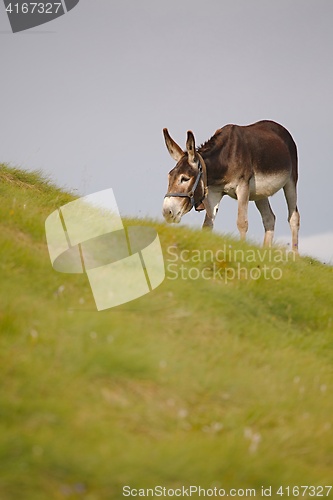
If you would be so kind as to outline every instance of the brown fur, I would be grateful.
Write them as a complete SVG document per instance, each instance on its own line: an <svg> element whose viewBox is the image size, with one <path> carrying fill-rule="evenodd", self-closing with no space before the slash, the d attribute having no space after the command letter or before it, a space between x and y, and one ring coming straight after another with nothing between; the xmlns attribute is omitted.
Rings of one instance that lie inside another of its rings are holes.
<svg viewBox="0 0 333 500"><path fill-rule="evenodd" d="M297 148L291 135L284 127L272 121L265 120L247 126L227 125L217 130L211 138L196 150L193 132L188 132L187 151L183 151L169 135L164 128L165 141L170 154L178 162L169 174L169 192L178 193L186 192L193 186L197 171L198 159L197 151L202 157L206 166L207 174L208 196L203 202L207 212L203 227L212 227L220 200L226 194L238 200L238 215L237 226L243 239L248 229L247 212L249 200L254 200L262 216L265 232L264 244L269 246L272 242L275 220L268 198L280 189L284 189L288 207L288 218L291 228L293 249L297 252L298 242L299 216L296 189L298 174ZM165 201L163 213L168 222L178 222L182 216L192 208L188 199L175 197L177 199ZM204 183L200 182L195 193L196 202L202 198L204 190Z"/></svg>

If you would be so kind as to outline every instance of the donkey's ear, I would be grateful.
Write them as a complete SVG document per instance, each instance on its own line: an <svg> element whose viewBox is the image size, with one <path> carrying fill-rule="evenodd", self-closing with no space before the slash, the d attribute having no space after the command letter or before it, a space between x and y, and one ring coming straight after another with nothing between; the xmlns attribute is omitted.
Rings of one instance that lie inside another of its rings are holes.
<svg viewBox="0 0 333 500"><path fill-rule="evenodd" d="M197 166L197 158L195 144L195 140L194 135L192 131L188 131L187 134L186 148L188 153L188 160L191 165L196 166Z"/></svg>
<svg viewBox="0 0 333 500"><path fill-rule="evenodd" d="M171 137L168 132L167 128L164 128L163 131L166 146L171 156L174 160L178 162L184 154L184 152L180 147Z"/></svg>

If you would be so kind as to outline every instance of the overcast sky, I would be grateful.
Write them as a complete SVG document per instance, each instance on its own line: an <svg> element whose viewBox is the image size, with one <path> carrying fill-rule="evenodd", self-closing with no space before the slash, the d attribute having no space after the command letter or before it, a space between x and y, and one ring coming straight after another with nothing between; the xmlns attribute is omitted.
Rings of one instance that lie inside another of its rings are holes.
<svg viewBox="0 0 333 500"><path fill-rule="evenodd" d="M183 147L187 129L193 129L198 145L208 139L217 129L228 123L248 124L264 118L280 122L291 132L299 148L299 208L301 215L301 248L327 261L333 258L332 188L333 184L333 28L333 1L326 0L80 0L79 4L67 14L49 23L24 32L12 34L3 3L0 7L1 92L0 97L1 125L0 161L32 170L41 169L58 184L86 195L112 186L122 215L147 216L162 219L161 208L167 185L167 173L175 164L166 151L161 129L166 126L176 141ZM237 204L234 200L223 198L215 226L217 231L237 234L236 221ZM282 192L273 197L272 206L277 216L276 237L289 237L286 206ZM251 238L262 239L263 231L259 214L251 203L248 234ZM203 214L192 213L184 217L182 224L202 225Z"/></svg>

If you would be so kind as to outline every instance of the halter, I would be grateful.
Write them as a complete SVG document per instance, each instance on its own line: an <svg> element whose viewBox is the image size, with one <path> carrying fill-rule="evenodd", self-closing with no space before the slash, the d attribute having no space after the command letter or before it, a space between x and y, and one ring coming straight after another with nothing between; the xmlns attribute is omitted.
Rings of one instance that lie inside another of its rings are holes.
<svg viewBox="0 0 333 500"><path fill-rule="evenodd" d="M198 173L193 186L191 190L187 193L168 192L164 198L169 197L186 197L190 199L191 205L191 209L194 208L197 210L197 207L201 204L208 194L207 181L206 167L202 157L198 154L199 159L198 166ZM204 185L204 197L195 204L194 195L197 187L201 179L202 178Z"/></svg>

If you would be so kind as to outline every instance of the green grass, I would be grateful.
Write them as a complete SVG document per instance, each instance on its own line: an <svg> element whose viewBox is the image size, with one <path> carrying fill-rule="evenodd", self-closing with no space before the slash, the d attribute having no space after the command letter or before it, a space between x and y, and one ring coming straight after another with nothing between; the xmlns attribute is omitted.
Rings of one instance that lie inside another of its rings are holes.
<svg viewBox="0 0 333 500"><path fill-rule="evenodd" d="M166 280L147 296L115 308L97 313L86 276L56 273L52 268L48 256L44 228L45 219L55 209L71 200L70 196L35 174L0 165L0 362L1 370L0 401L0 500L122 499L122 486L145 488L160 485L169 488L196 485L206 488L256 488L258 497L262 486L273 486L273 499L279 486L332 485L333 431L333 269L309 258L287 259L277 263L280 248L266 255L257 247L243 244L225 236L138 220L124 223L151 225L158 230L166 261ZM278 269L279 279L272 279L273 268ZM268 268L268 280L263 275L264 265ZM245 262L239 260L241 250L246 257ZM180 279L189 275L199 279Z"/></svg>

